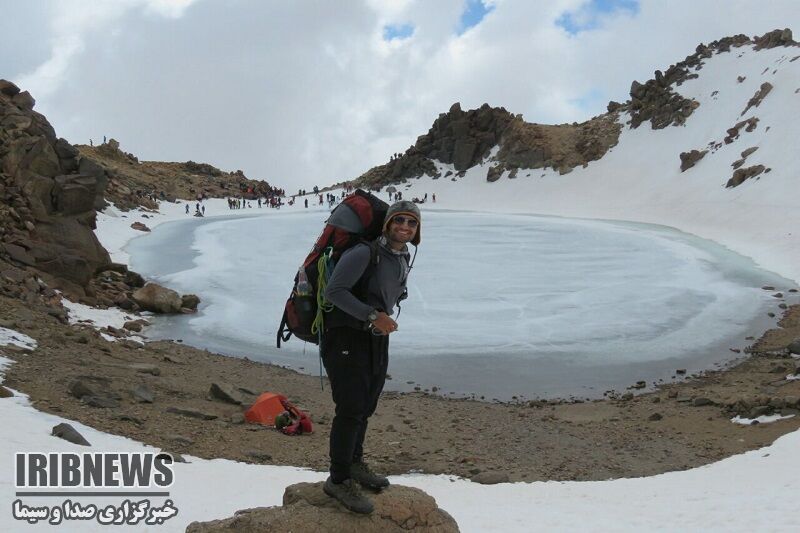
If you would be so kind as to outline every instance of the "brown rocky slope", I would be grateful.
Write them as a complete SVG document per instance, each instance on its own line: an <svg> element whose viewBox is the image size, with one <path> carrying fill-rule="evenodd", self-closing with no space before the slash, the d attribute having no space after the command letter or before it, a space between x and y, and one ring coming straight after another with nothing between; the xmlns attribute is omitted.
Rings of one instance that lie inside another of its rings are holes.
<svg viewBox="0 0 800 533"><path fill-rule="evenodd" d="M141 161L134 155L121 150L118 140L110 139L99 146L75 145L82 159L100 167L108 177L105 198L115 204L118 208L125 209L140 205L154 209L158 208L155 200L195 199L199 196L206 197L244 197L252 200L257 197L282 196L284 191L262 180L249 179L241 170L227 172L206 163Z"/></svg>

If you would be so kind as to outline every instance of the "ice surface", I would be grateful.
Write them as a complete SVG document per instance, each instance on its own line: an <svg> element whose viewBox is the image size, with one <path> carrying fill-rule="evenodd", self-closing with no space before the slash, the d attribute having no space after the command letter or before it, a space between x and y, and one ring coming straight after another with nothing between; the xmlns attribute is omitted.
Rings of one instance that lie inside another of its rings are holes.
<svg viewBox="0 0 800 533"><path fill-rule="evenodd" d="M756 269L752 262L709 242L664 227L547 217L453 211L426 213L422 242L409 283L409 296L398 319L400 330L392 337L392 372L454 389L490 392L481 385L483 375L507 372L519 379L512 387L527 394L553 394L558 384L590 369L661 363L663 374L675 356L698 353L742 332L770 297L757 287L778 277ZM201 294L203 301L199 315L164 319L149 335L175 337L226 353L315 369L316 348L292 339L279 351L274 348L275 334L294 274L322 226L326 213L316 212L261 218L245 218L166 224L144 239L136 239L129 247L135 270L154 276L174 289ZM536 380L551 382L549 388L536 385ZM168 266L161 250L170 250ZM447 369L467 361L467 368Z"/></svg>

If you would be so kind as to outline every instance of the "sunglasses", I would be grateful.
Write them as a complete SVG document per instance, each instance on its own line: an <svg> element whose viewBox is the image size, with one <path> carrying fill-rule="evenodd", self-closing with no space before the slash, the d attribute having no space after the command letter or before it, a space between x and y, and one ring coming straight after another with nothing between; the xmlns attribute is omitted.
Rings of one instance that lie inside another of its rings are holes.
<svg viewBox="0 0 800 533"><path fill-rule="evenodd" d="M399 216L395 216L392 220L392 222L401 225L407 223L409 227L414 228L418 226L418 222L415 218L411 217Z"/></svg>

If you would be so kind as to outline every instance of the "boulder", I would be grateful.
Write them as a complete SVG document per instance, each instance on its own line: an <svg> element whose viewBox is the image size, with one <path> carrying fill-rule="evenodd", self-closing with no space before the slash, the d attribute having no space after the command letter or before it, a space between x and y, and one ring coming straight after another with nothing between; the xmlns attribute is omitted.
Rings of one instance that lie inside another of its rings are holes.
<svg viewBox="0 0 800 533"><path fill-rule="evenodd" d="M150 232L151 230L143 223L137 221L137 222L132 223L130 227L133 229L140 231L146 232Z"/></svg>
<svg viewBox="0 0 800 533"><path fill-rule="evenodd" d="M787 345L787 349L790 353L800 355L800 337L795 339Z"/></svg>
<svg viewBox="0 0 800 533"><path fill-rule="evenodd" d="M506 168L502 165L497 165L489 167L486 178L488 182L494 182L498 180L502 175L505 169Z"/></svg>
<svg viewBox="0 0 800 533"><path fill-rule="evenodd" d="M206 522L192 522L186 529L187 533L203 533L235 531L282 532L286 531L305 532L334 532L349 533L355 531L362 533L386 533L412 530L422 532L459 532L457 523L447 512L439 508L433 498L419 489L403 486L393 485L378 494L370 495L376 509L371 515L360 515L347 511L337 502L325 494L322 489L323 482L313 483L301 483L287 487L284 493L282 506L256 508L238 511L233 517Z"/></svg>
<svg viewBox="0 0 800 533"><path fill-rule="evenodd" d="M52 428L52 435L76 444L86 446L92 446L76 429L69 424L65 423L60 423Z"/></svg>
<svg viewBox="0 0 800 533"><path fill-rule="evenodd" d="M14 397L14 396L13 392L5 387L0 385L0 398L7 398Z"/></svg>
<svg viewBox="0 0 800 533"><path fill-rule="evenodd" d="M196 295L192 294L187 294L181 296L182 303L182 307L188 309L192 310L196 310L200 302L200 298Z"/></svg>
<svg viewBox="0 0 800 533"><path fill-rule="evenodd" d="M129 331L137 332L141 332L144 326L150 324L146 320L140 319L136 319L138 320L127 321L123 324L123 328Z"/></svg>
<svg viewBox="0 0 800 533"><path fill-rule="evenodd" d="M144 403L153 403L155 398L152 390L145 385L141 384L132 389L131 393L133 397L137 402Z"/></svg>
<svg viewBox="0 0 800 533"><path fill-rule="evenodd" d="M133 292L132 297L135 303L145 310L157 313L174 313L176 314L181 312L182 300L179 294L172 290L151 282L146 284L145 286Z"/></svg>
<svg viewBox="0 0 800 533"><path fill-rule="evenodd" d="M20 88L11 82L6 80L0 79L0 94L10 97L12 97L20 92Z"/></svg>
<svg viewBox="0 0 800 533"><path fill-rule="evenodd" d="M28 111L32 110L35 105L35 100L31 94L27 91L23 91L14 95L12 98L12 102L20 108Z"/></svg>
<svg viewBox="0 0 800 533"><path fill-rule="evenodd" d="M145 286L145 281L143 277L139 274L133 271L127 271L125 274L124 282L131 287L136 288Z"/></svg>

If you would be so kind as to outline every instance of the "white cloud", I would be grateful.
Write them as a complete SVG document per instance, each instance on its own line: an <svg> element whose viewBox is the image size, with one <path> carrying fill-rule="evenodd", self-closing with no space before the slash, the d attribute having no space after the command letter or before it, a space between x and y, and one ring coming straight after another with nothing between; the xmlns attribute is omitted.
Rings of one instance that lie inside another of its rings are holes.
<svg viewBox="0 0 800 533"><path fill-rule="evenodd" d="M605 111L605 100L625 100L632 79L644 80L694 51L695 45L735 33L759 34L777 27L799 27L800 12L793 0L774 0L768 10L748 0L643 1L635 16L627 9L601 16L598 27L572 35L554 23L565 11L580 12L585 0L529 1L497 0L489 16L459 37L455 33L466 2L460 0L429 2L414 0L347 2L210 1L120 0L112 3L60 2L51 4L50 23L42 26L40 38L53 44L48 60L34 64L35 55L26 56L27 67L12 73L13 79L37 98L37 109L46 114L60 135L78 144L107 135L121 140L123 148L145 159L206 161L228 170L242 169L251 177L265 179L288 190L352 178L412 144L451 103L459 100L465 110L489 102L536 122L557 123L582 120ZM382 28L395 24L412 24L414 35L386 43Z"/></svg>
<svg viewBox="0 0 800 533"><path fill-rule="evenodd" d="M90 3L79 0L62 0L53 4L51 9L49 41L51 48L50 58L31 71L20 75L17 82L38 98L44 98L58 90L62 84L68 81L71 63L74 57L86 51L85 43L88 33L95 32L102 34L104 30L111 30L114 23L124 17L129 10L135 7L144 7L146 11L170 18L178 18L194 0L112 0Z"/></svg>

